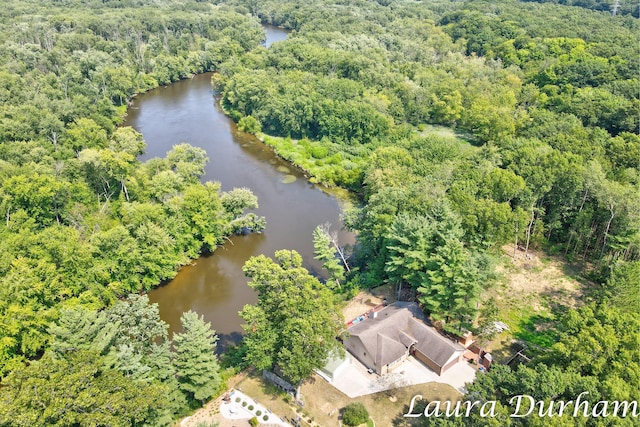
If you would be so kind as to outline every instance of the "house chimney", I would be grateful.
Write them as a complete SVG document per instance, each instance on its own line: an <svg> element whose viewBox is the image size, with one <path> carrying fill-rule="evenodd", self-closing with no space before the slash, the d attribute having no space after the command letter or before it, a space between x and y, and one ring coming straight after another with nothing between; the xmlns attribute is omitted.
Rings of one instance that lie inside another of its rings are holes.
<svg viewBox="0 0 640 427"><path fill-rule="evenodd" d="M474 338L471 332L467 331L469 332L464 333L460 338L459 336L458 343L461 344L464 348L468 348L474 341Z"/></svg>

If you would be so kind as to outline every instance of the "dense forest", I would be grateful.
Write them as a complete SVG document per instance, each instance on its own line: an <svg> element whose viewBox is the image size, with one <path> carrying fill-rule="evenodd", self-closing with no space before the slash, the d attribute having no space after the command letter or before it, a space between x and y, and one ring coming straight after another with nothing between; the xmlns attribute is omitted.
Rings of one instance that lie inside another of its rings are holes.
<svg viewBox="0 0 640 427"><path fill-rule="evenodd" d="M258 205L248 188L222 192L218 183L201 183L207 153L179 142L165 158L138 162L145 145L140 134L119 124L133 95L204 71L218 71L212 81L226 112L247 132L258 133L283 157L309 172L314 182L351 189L363 203L345 214L345 223L360 236L348 275L333 264L334 295L388 282L419 302L428 315L451 334L469 329L482 335L484 322L492 320L484 292L496 283L494 265L502 247L543 250L580 265L595 285L584 298L583 307L557 320L557 341L515 371L500 365L469 388L469 397L508 402L509 397L526 392L540 399L570 398L587 389L595 400L639 400L640 222L640 119L637 5L622 0L616 17L603 2L311 0L302 3L282 0L158 1L0 1L0 213L0 425L166 425L224 388L223 375L213 354L216 333L194 312L183 315L183 332L170 339L155 307L139 294L174 276L178 267L223 243L225 237L245 227L261 231L266 221L246 211ZM259 332L274 339L267 349L249 329L245 361L264 368L274 364L275 352L291 346L290 361L303 357L291 337L272 338L283 319L266 319L273 295L243 313L246 319L272 324ZM261 281L285 284L278 275L290 268L331 308L330 296L301 271L297 253L282 253L278 265L261 258L245 267L258 288ZM288 39L264 49L260 21L293 29ZM605 421L558 418L556 425L634 425L631 419ZM496 425L538 425L539 420L503 418ZM289 375L298 381L311 371L305 363ZM473 424L479 420L464 419L441 425ZM330 313L321 313L320 322L333 325Z"/></svg>
<svg viewBox="0 0 640 427"><path fill-rule="evenodd" d="M200 72L214 70L224 61L258 46L264 36L257 21L226 9L213 12L210 6L193 2L165 2L3 1L0 13L1 66L0 113L0 280L0 376L6 376L0 395L0 425L169 425L176 414L216 393L219 383L217 370L210 370L217 383L189 386L190 377L201 376L187 366L208 353L214 365L213 336L194 347L176 335L172 344L156 310L145 301L113 304L130 294L149 290L175 275L177 268L203 252L212 251L229 235L245 227L262 230L265 220L243 211L257 207L257 199L247 188L221 193L219 183L200 183L208 158L204 150L177 143L165 158L141 163L136 159L146 148L140 134L130 128L118 127L131 96ZM207 329L199 318L189 318L190 329ZM65 389L65 400L54 397ZM200 331L194 331L196 338L204 339ZM26 360L40 359L26 366Z"/></svg>
<svg viewBox="0 0 640 427"><path fill-rule="evenodd" d="M347 216L350 226L359 232L359 256L370 261L360 279L366 286L387 281L412 285L426 300L439 299L425 283L425 268L432 276L442 271L437 262L455 268L446 256L459 261L457 272L467 287L482 279L482 253L509 242L545 249L601 267L636 262L640 256L638 170L640 155L638 86L634 19L608 16L574 8L506 2L499 7L486 2L426 5L400 2L377 6L368 3L292 5L286 2L247 2L247 7L267 22L296 28L293 36L268 50L253 51L223 66L214 83L221 92L223 105L247 129L281 137L264 137L285 157L309 170L320 183L347 186L362 195L365 205ZM467 143L457 142L424 129L427 124L445 125L466 134ZM597 269L601 281L610 276L610 268ZM460 290L470 299L480 291ZM443 250L437 261L425 255ZM446 298L470 305L451 294ZM441 314L462 311L449 307ZM435 287L451 291L457 286Z"/></svg>
<svg viewBox="0 0 640 427"><path fill-rule="evenodd" d="M640 381L638 315L640 308L640 156L637 45L638 22L629 16L618 16L558 5L512 2L323 2L235 1L263 21L295 29L287 41L245 55L223 66L213 82L227 111L245 130L259 133L281 155L309 171L317 182L347 187L359 194L364 205L347 213L346 224L358 233L357 268L345 288L394 284L407 298L415 298L434 321L453 334L470 329L482 335L491 319L500 318L484 295L496 283L493 262L505 244L523 250L540 249L578 264L596 285L584 298L585 307L555 321L553 341L542 346L529 364L515 371L503 366L480 378L469 390L470 399L496 400L507 406L510 396L525 393L542 400L569 399L587 389L592 399L637 400ZM633 425L632 419L603 422L562 418L557 425ZM494 425L547 425L548 420L500 418ZM483 425L487 420L471 418L450 421L452 425ZM426 420L427 425L450 425L440 420Z"/></svg>
<svg viewBox="0 0 640 427"><path fill-rule="evenodd" d="M640 5L636 2L632 0L524 0L527 1L534 1L542 3L549 2L557 4L582 7L588 9L600 11L610 12L614 15L623 14L631 14L636 18L640 17Z"/></svg>

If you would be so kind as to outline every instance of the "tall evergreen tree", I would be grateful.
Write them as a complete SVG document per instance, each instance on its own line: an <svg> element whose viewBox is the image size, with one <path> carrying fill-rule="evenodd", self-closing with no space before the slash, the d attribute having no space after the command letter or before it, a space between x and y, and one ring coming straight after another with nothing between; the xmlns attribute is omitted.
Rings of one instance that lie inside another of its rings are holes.
<svg viewBox="0 0 640 427"><path fill-rule="evenodd" d="M168 332L168 325L160 319L158 304L149 304L149 299L147 295L130 294L126 300L120 301L106 311L108 320L112 323L118 322L120 326L116 335L116 344L121 345L131 345L136 352L143 353L148 353L153 345L159 340L163 342L167 340Z"/></svg>
<svg viewBox="0 0 640 427"><path fill-rule="evenodd" d="M120 324L119 322L109 322L104 312L99 312L90 310L80 307L69 308L62 310L60 317L56 323L51 325L48 331L53 336L51 348L54 352L61 356L68 352L84 350L91 350L103 355L107 353L112 346Z"/></svg>
<svg viewBox="0 0 640 427"><path fill-rule="evenodd" d="M465 248L462 242L463 233L458 216L445 204L432 209L429 215L420 216L401 214L396 218L386 238L387 261L384 268L390 283L397 284L408 284L417 291L419 300L425 309L434 317L450 321L453 317L459 322L468 322L472 320L475 313L474 303L477 299L482 288L480 282L485 266Z"/></svg>
<svg viewBox="0 0 640 427"><path fill-rule="evenodd" d="M193 311L188 311L181 316L181 322L184 332L174 335L174 342L176 353L174 361L180 388L190 397L203 401L213 396L220 384L220 377L219 366L215 352L217 337L209 322L205 322L203 318Z"/></svg>
<svg viewBox="0 0 640 427"><path fill-rule="evenodd" d="M159 380L162 384L166 385L168 391L166 397L168 404L164 410L159 412L156 421L156 425L161 426L170 426L174 424L174 414L180 414L187 406L186 398L180 389L178 381L176 377L176 370L172 363L173 354L171 350L171 341L165 341L160 344L152 344L149 352L144 359L145 364L151 368L150 375L155 380Z"/></svg>

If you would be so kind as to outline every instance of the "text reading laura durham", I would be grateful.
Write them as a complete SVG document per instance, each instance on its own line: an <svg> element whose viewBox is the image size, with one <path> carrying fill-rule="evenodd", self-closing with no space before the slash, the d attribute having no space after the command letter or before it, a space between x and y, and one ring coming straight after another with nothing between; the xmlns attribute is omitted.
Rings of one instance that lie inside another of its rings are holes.
<svg viewBox="0 0 640 427"><path fill-rule="evenodd" d="M517 418L533 416L542 417L559 417L563 416L584 417L639 417L638 401L598 401L593 404L587 400L588 392L581 392L575 400L559 401L547 401L537 400L533 397L528 395L517 395L510 398L509 405L512 410L510 417ZM469 417L473 411L477 411L481 417L495 417L497 401L459 401L454 403L449 401L431 401L426 404L423 411L417 409L423 399L422 395L414 395L411 401L409 410L403 417Z"/></svg>

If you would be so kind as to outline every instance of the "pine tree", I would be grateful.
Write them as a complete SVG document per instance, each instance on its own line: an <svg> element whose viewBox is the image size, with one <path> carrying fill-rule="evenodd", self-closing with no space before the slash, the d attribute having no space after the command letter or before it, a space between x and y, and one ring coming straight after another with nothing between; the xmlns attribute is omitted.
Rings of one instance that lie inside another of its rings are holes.
<svg viewBox="0 0 640 427"><path fill-rule="evenodd" d="M50 326L49 333L53 336L51 347L54 352L61 356L68 352L83 350L93 350L102 355L106 354L111 347L113 343L119 327L120 323L116 320L110 322L104 312L98 312L79 307L76 307L62 310L58 321Z"/></svg>
<svg viewBox="0 0 640 427"><path fill-rule="evenodd" d="M143 356L135 351L134 347L130 344L120 344L112 356L106 359L114 365L112 367L119 371L124 375L132 378L138 381L146 381L150 380L149 375L150 367L144 364L142 360Z"/></svg>
<svg viewBox="0 0 640 427"><path fill-rule="evenodd" d="M168 334L168 325L160 319L158 305L149 303L148 295L143 295L131 294L124 300L120 301L113 306L106 310L107 316L109 323L119 323L116 339L116 345L128 345L132 346L136 353L145 354L149 352L153 344L158 341L163 342L167 340Z"/></svg>
<svg viewBox="0 0 640 427"><path fill-rule="evenodd" d="M417 291L419 301L424 309L435 319L443 319L447 321L467 322L474 318L476 301L482 288L480 280L486 269L480 260L467 250L462 242L463 232L459 219L447 205L435 206L430 215L416 215L400 214L392 224L385 240L388 257L385 266L385 271L390 283L401 284L408 284Z"/></svg>
<svg viewBox="0 0 640 427"><path fill-rule="evenodd" d="M162 411L158 411L158 415L155 422L158 427L174 425L174 414L179 414L187 405L186 398L180 389L176 374L175 368L172 364L171 341L165 341L160 344L152 344L149 352L145 357L145 363L151 368L150 375L155 380L159 380L162 384L166 385L168 391L166 397L168 404Z"/></svg>
<svg viewBox="0 0 640 427"><path fill-rule="evenodd" d="M220 377L219 366L215 352L217 337L209 322L205 323L202 317L192 311L182 314L181 321L184 332L174 335L174 342L176 353L174 363L181 390L191 397L203 401L213 396L220 384Z"/></svg>

